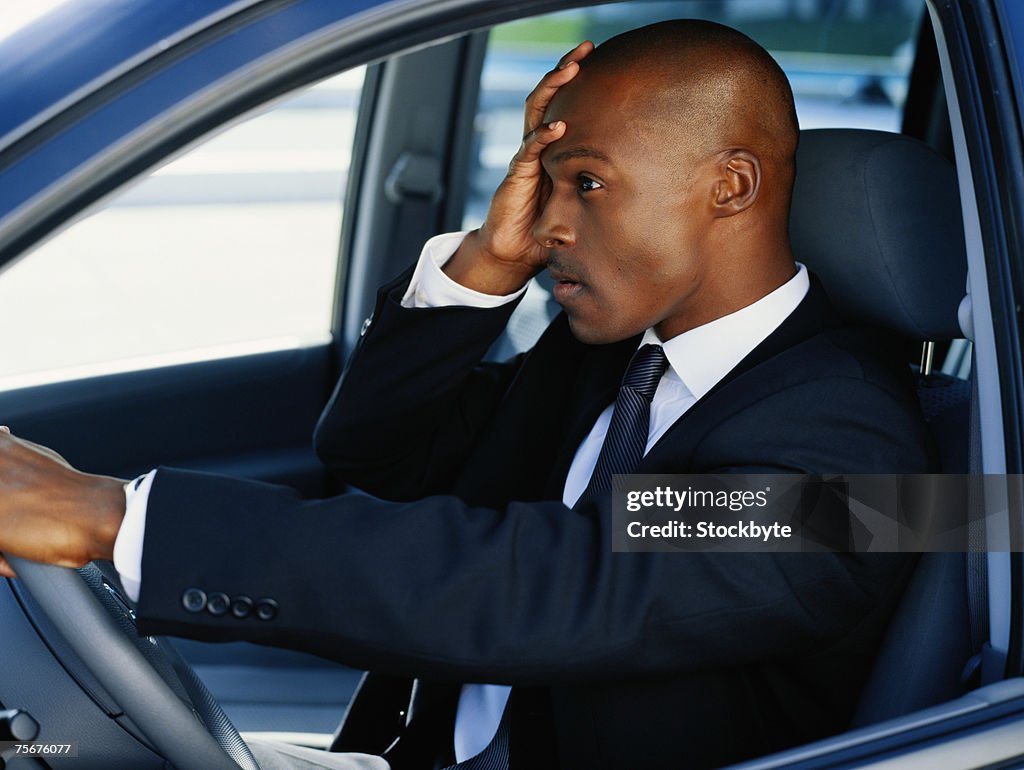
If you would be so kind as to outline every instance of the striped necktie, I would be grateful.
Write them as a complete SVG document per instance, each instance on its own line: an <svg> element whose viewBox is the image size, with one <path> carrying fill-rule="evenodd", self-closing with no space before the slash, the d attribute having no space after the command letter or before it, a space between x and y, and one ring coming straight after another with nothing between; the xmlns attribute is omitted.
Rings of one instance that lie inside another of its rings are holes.
<svg viewBox="0 0 1024 770"><path fill-rule="evenodd" d="M611 489L611 475L632 472L643 456L649 434L650 406L659 381L668 367L668 362L661 345L648 344L640 347L634 355L624 375L614 406L613 413L607 434L589 483L581 498ZM508 767L509 749L509 726L512 701L517 693L513 690L494 737L481 753L445 770L503 770Z"/></svg>
<svg viewBox="0 0 1024 770"><path fill-rule="evenodd" d="M660 380L669 365L661 345L645 344L637 350L626 369L614 407L608 430L593 472L587 487L580 499L610 490L613 474L631 473L638 465L644 454L650 430L650 406Z"/></svg>

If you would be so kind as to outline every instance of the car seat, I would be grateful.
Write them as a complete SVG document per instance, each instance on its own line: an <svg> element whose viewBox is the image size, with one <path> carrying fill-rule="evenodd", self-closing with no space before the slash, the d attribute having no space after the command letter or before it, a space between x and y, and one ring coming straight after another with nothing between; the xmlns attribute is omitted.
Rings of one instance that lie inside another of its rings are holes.
<svg viewBox="0 0 1024 770"><path fill-rule="evenodd" d="M883 327L910 340L941 342L963 337L957 314L965 294L966 260L958 187L953 163L918 141L903 135L869 130L827 129L801 131L790 228L795 257L819 276L836 308L853 322ZM971 637L971 616L967 598L966 557L961 553L924 553L887 630L878 660L862 695L853 726L872 723L950 699L963 693L962 670L976 650ZM943 472L966 473L971 390L968 381L945 374L919 372L918 390L923 413L937 443Z"/></svg>

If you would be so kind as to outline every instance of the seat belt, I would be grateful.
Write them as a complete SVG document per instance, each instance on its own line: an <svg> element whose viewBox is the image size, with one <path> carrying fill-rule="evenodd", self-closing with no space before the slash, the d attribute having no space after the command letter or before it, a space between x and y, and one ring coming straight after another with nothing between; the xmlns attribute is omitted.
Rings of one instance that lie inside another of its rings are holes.
<svg viewBox="0 0 1024 770"><path fill-rule="evenodd" d="M389 255L397 255L411 263L417 258L426 239L436 234L438 206L444 194L441 160L435 156L409 151L400 154L387 176L384 185L385 198L397 208L395 223L389 247Z"/></svg>

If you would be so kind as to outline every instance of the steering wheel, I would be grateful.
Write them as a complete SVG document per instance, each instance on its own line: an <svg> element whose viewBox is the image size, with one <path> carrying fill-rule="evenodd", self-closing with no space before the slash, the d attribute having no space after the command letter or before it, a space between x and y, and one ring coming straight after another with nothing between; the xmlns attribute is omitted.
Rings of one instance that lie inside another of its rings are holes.
<svg viewBox="0 0 1024 770"><path fill-rule="evenodd" d="M88 669L164 758L180 770L260 770L259 765L226 714L186 661L168 643L158 638L138 636L132 605L118 592L116 580L109 579L95 562L77 570L41 564L10 556L6 557L29 593Z"/></svg>

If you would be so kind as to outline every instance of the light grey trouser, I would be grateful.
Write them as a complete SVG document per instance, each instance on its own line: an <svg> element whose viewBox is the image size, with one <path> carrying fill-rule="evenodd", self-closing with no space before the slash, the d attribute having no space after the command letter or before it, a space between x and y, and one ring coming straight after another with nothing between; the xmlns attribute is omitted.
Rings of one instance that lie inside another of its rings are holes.
<svg viewBox="0 0 1024 770"><path fill-rule="evenodd" d="M353 753L331 753L326 751L274 742L257 740L246 741L262 770L390 770L390 765L381 757L372 755Z"/></svg>

